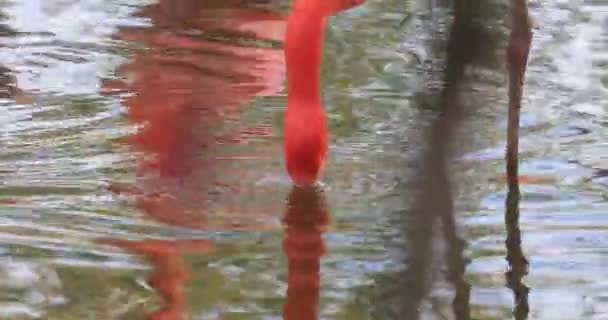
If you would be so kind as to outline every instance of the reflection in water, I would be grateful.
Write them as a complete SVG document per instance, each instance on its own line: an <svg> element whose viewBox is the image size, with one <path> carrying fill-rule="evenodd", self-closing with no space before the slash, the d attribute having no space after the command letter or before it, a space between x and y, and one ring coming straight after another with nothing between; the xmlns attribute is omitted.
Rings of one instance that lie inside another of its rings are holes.
<svg viewBox="0 0 608 320"><path fill-rule="evenodd" d="M13 99L15 95L14 79L11 74L11 70L5 67L0 65L0 99Z"/></svg>
<svg viewBox="0 0 608 320"><path fill-rule="evenodd" d="M8 258L3 257L0 261L0 319L38 319L47 317L50 307L64 305L69 302L64 293L65 284L53 265L40 262L31 262Z"/></svg>
<svg viewBox="0 0 608 320"><path fill-rule="evenodd" d="M515 306L513 314L515 320L523 320L527 319L529 310L528 299L529 288L522 281L523 277L527 275L528 271L528 262L523 253L521 246L521 232L519 226L519 192L518 188L512 189L510 186L506 201L505 223L507 230L507 237L506 242L507 254L506 259L509 264L509 268L505 274L507 286L513 291Z"/></svg>
<svg viewBox="0 0 608 320"><path fill-rule="evenodd" d="M285 30L283 17L275 12L261 9L240 7L240 2L179 0L164 1L144 7L137 15L152 19L152 27L125 27L117 34L120 39L144 45L148 49L135 51L130 60L118 70L127 81L106 81L105 86L106 92L121 93L127 91L135 94L126 97L124 103L128 110L128 119L141 127L127 140L139 153L137 172L139 187L112 184L110 190L117 193L126 193L138 197L137 206L149 217L161 223L191 228L209 228L204 221L206 194L210 186L218 186L213 181L215 147L227 142L238 143L240 134L264 134L267 128L245 128L239 133L216 137L216 129L231 121L237 123L239 106L256 96L278 94L283 77L283 52L279 49L232 44L241 41L281 41ZM103 240L103 242L117 246L145 257L154 267L149 283L167 303L163 309L150 315L149 319L186 319L186 304L183 289L188 279L188 270L180 255L186 253L199 253L211 247L208 240L149 240L137 241Z"/></svg>
<svg viewBox="0 0 608 320"><path fill-rule="evenodd" d="M485 23L493 27L497 22L497 18L490 15L497 3L485 2L482 7L471 1L462 0L453 2L453 21L449 31L442 90L434 93L434 86L430 86L423 94L431 94L438 104L432 108L437 111L437 116L431 125L425 147L418 159L419 168L413 181L420 191L413 199L411 220L405 225L407 241L407 269L402 277L405 281L400 288L406 292L406 298L398 314L390 315L391 319L419 319L424 310L422 304L431 292L434 270L439 269L433 266L433 234L436 223L441 223L441 231L447 246L445 262L447 267L446 279L453 285L455 293L452 303L452 312L455 319L465 320L471 318L470 302L471 286L465 281L464 276L467 262L463 255L465 243L458 233L456 221L452 186L447 165L454 155L451 151L458 153L463 151L450 149L456 138L457 131L465 122L465 116L471 112L466 108L483 107L475 105L467 105L465 101L476 101L467 99L469 79L465 72L466 68L483 64L484 53L497 43ZM433 311L443 317L439 308L433 306ZM471 132L466 133L472 137Z"/></svg>
<svg viewBox="0 0 608 320"><path fill-rule="evenodd" d="M13 88L11 76L11 70L1 65L0 66L0 99L10 99L14 96L12 87ZM0 10L0 37L4 37L11 33L10 27L1 22L7 18Z"/></svg>
<svg viewBox="0 0 608 320"><path fill-rule="evenodd" d="M17 80L13 73L11 69L1 64L0 65L0 99L9 99L14 100L18 104L22 104L31 103L31 99L23 94L22 90L18 88ZM15 36L16 32L8 25L2 22L6 19L6 15L0 10L0 39L4 37L10 37Z"/></svg>
<svg viewBox="0 0 608 320"><path fill-rule="evenodd" d="M9 11L11 28L18 30L18 37L1 40L1 63L19 79L19 86L37 95L37 106L15 106L12 100L1 102L0 124L1 254L8 260L40 263L55 268L68 304L40 309L44 319L88 319L99 303L114 313L128 303L159 294L133 285L142 273L140 259L91 244L91 237L115 237L121 240L140 240L162 234L168 241L200 234L180 228L151 226L151 222L133 218L133 210L96 189L99 180L111 177L124 181L133 171L126 159L134 155L165 168L154 152L128 153L123 149L111 154L111 138L124 135L124 119L120 119L115 100L97 97L94 79L130 53L144 53L125 50L123 41L113 41L105 36L119 24L140 25L163 20L156 18L130 18L131 11L159 1L30 0L3 2L1 10ZM606 66L606 43L593 41L602 38L606 7L591 6L590 1L536 1L533 10L538 19L536 43L522 122L523 175L549 177L522 187L521 213L522 245L531 270L524 280L531 289L529 319L605 319L608 308L605 267L608 218L605 198L608 174L601 148L606 138L605 87L607 73L585 74L585 69ZM400 163L416 152L418 142L402 134L426 125L428 109L400 118L394 110L420 111L409 98L419 83L413 60L404 59L402 50L420 51L421 63L432 62L445 51L443 40L435 49L425 47L426 27L408 29L408 42L397 26L399 14L411 8L415 27L427 16L402 1L371 1L359 10L330 21L326 59L332 67L324 73L332 131L338 133L331 168L331 214L339 229L325 240L331 254L324 255L319 317L330 319L373 319L367 315L370 287L377 288L377 279L396 284L397 258L384 249L402 243L396 229L402 207L393 177ZM505 287L504 198L501 185L485 178L502 174L504 147L504 78L493 67L484 69L468 68L466 74L483 78L473 85L473 104L487 94L486 102L467 109L486 110L472 121L479 125L472 160L456 164L458 173L472 179L451 179L464 185L460 204L466 205L467 252L473 259L463 280L455 263L453 273L456 280L471 283L471 319L510 319L512 290ZM195 319L280 317L284 282L277 275L288 269L277 258L278 234L266 232L232 232L217 234L232 250L219 249L212 259L203 255L181 256L178 249L157 259L171 260L175 255L186 264L191 276L184 284L184 294ZM127 182L127 186L141 188L140 195L152 195L159 185L170 190L157 198L150 196L143 211L174 218L173 209L159 209L174 199L180 209L184 193L205 192L211 181L196 186L197 178L168 168L160 179L160 169L141 169L149 184ZM423 318L442 319L427 308L430 299L450 319L455 287L444 279L448 265L432 259L429 267L436 269L432 296L421 303ZM199 0L190 8L178 1L164 1L164 10L186 11L183 16L202 14L198 8L216 3L207 24L250 27L250 20L225 18L229 13L214 15L228 5ZM247 172L268 170L258 185L268 190L282 189L287 181L275 172L282 172L280 160L258 167L259 160ZM284 214L284 205L273 192L265 192L259 197L244 199L259 212ZM284 110L283 99L258 100L255 116L262 114L262 123L277 120ZM167 30L188 30L172 36L195 44L203 35L189 26L173 27L183 21L176 17ZM231 149L239 153L257 147L280 149L280 140L270 138ZM152 44L150 48L168 59L188 55L206 56L199 50L156 50ZM4 301L27 303L29 298L39 296L3 288ZM433 257L443 259L446 246L441 236L433 238ZM503 19L509 15L502 1L469 1L484 8L500 2L497 11ZM195 154L184 171L201 172L206 167ZM409 140L408 155L394 150L394 140ZM193 200L186 215L197 217L205 205ZM143 319L141 303L127 315L113 318ZM507 29L501 25L481 24L503 34ZM494 56L496 51L483 40L486 56ZM226 44L221 35L205 33L212 40ZM457 258L462 243L450 241ZM439 33L451 27L447 24L433 24ZM216 306L237 311L218 315ZM442 227L453 230L451 222L433 229L440 234ZM164 303L144 304L150 308L164 308ZM198 149L208 155L214 146ZM243 197L238 197L233 208L240 207ZM289 1L273 1L284 8ZM189 226L189 218L175 224ZM194 142L203 133L194 130ZM492 126L480 126L482 121L492 122ZM591 89L579 86L591 81ZM249 240L261 236L263 243ZM180 176L185 185L176 187ZM56 34L41 31L50 27Z"/></svg>
<svg viewBox="0 0 608 320"><path fill-rule="evenodd" d="M480 48L481 37L471 36L478 33L472 17L474 7L466 6L467 2L455 1L454 18L450 31L447 49L447 58L444 78L445 85L439 96L438 110L439 114L432 125L427 147L423 152L420 160L421 168L416 179L420 179L422 189L414 201L415 222L406 233L412 250L410 269L407 273L408 285L415 283L411 301L403 312L403 319L416 319L420 317L422 299L430 292L430 273L431 269L433 225L439 220L442 225L444 240L448 243L447 258L448 271L447 278L453 285L456 293L452 304L454 317L458 319L469 319L470 286L463 278L466 264L463 255L465 244L457 233L452 192L448 174L449 146L456 130L462 124L464 108L461 95L465 78L464 71L466 66L472 63L472 58L478 56L475 50Z"/></svg>
<svg viewBox="0 0 608 320"><path fill-rule="evenodd" d="M201 253L207 251L211 246L210 241L204 240L186 240L178 241L149 239L140 241L126 241L108 239L99 242L118 247L132 252L146 258L151 265L155 268L150 276L148 284L155 289L165 302L165 307L149 315L147 319L158 320L166 319L175 320L186 319L186 300L183 293L184 287L189 278L188 268L180 256L184 254Z"/></svg>
<svg viewBox="0 0 608 320"><path fill-rule="evenodd" d="M135 51L130 61L122 66L118 72L129 81L121 82L106 82L106 90L117 92L127 90L137 94L126 97L124 103L128 110L128 119L142 127L128 139L132 146L146 154L139 158L138 177L142 178L142 190L131 190L141 195L138 206L159 221L172 225L202 227L201 219L209 189L213 187L228 189L233 188L214 182L217 148L212 148L227 143L240 143L246 135L267 134L270 128L243 128L236 134L230 132L216 136L227 124L238 125L239 107L257 96L275 95L280 91L284 70L282 49L253 46L259 42L282 40L285 27L283 16L276 12L256 8L234 7L220 1L206 2L182 0L178 1L163 1L146 7L138 13L151 19L153 27L125 27L118 33L121 39L145 45L148 49Z"/></svg>
<svg viewBox="0 0 608 320"><path fill-rule="evenodd" d="M507 61L509 77L508 121L506 163L508 186L508 192L506 202L505 222L507 230L506 246L507 250L507 260L509 264L509 270L505 273L507 285L513 292L515 306L513 314L516 320L522 320L527 319L529 310L528 301L528 287L523 284L522 279L527 273L528 262L523 254L521 246L521 232L519 226L519 206L520 194L518 173L520 112L522 100L525 75L532 36L530 19L528 15L527 0L511 0L511 9L512 26L507 53Z"/></svg>
<svg viewBox="0 0 608 320"><path fill-rule="evenodd" d="M13 89L11 73L10 69L0 65L0 99L9 99L14 96ZM13 30L7 25L2 22L6 19L6 15L0 11L0 37L5 37L13 33Z"/></svg>
<svg viewBox="0 0 608 320"><path fill-rule="evenodd" d="M287 299L283 309L283 315L285 320L318 320L318 307L320 283L320 258L325 252L325 245L322 236L323 231L329 220L329 215L325 200L323 191L316 187L293 187L288 199L287 211L284 217L285 229L285 239L283 245L284 251L288 259L288 278Z"/></svg>

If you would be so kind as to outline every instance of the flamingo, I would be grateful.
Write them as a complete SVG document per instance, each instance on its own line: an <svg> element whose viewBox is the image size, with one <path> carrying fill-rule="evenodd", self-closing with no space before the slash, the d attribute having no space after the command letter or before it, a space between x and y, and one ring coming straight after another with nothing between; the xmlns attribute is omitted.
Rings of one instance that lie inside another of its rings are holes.
<svg viewBox="0 0 608 320"><path fill-rule="evenodd" d="M327 148L327 120L321 101L319 80L323 37L327 17L361 4L366 0L296 0L287 21L287 29L285 37L285 58L287 73L287 105L284 120L284 153L287 172L294 184L302 186L314 184L323 168L326 160Z"/></svg>

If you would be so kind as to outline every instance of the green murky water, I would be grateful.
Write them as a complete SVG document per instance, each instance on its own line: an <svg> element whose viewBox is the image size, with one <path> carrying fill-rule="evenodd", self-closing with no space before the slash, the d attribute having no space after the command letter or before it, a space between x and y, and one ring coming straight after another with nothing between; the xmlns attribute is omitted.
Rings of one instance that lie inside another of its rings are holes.
<svg viewBox="0 0 608 320"><path fill-rule="evenodd" d="M511 319L515 293L508 285L505 213L504 153L506 122L506 86L502 52L507 39L507 2L489 1L474 8L477 23L469 35L483 39L465 72L468 83L464 101L470 111L461 132L468 142L457 149L451 172L456 189L457 225L434 229L431 261L420 272L401 227L411 225L412 188L404 187L406 178L416 173L415 159L422 147L422 136L432 119L444 61L450 11L441 2L377 0L329 19L322 76L325 103L330 119L332 142L322 193L293 192L281 165L281 118L285 102L282 39L288 2L246 1L31 0L0 1L0 319L281 319L284 307L286 319L404 319L400 308L419 311L421 319ZM522 198L521 207L522 252L530 263L525 282L530 313L515 311L519 319L603 319L608 316L608 198L607 36L608 7L579 1L533 2L534 36L524 98L521 147ZM424 277L424 289L400 280L406 277ZM453 245L455 234L467 241L464 249ZM464 274L452 258L466 258Z"/></svg>

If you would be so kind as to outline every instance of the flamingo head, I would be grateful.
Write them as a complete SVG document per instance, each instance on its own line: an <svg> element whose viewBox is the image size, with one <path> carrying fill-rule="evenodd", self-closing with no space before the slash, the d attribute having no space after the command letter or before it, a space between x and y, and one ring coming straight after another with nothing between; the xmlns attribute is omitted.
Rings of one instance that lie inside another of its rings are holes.
<svg viewBox="0 0 608 320"><path fill-rule="evenodd" d="M288 173L294 184L301 186L312 185L316 182L319 175L325 163L327 147L327 131L326 116L321 107L308 108L292 108L288 107L285 115L284 132L284 147L286 167Z"/></svg>

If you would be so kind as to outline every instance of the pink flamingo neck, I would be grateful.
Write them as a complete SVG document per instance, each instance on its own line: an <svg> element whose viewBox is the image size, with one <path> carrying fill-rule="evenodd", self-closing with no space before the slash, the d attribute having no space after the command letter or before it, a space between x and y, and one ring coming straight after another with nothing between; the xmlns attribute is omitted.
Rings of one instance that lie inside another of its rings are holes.
<svg viewBox="0 0 608 320"><path fill-rule="evenodd" d="M297 0L288 19L286 36L285 41L285 57L287 70L288 94L288 107L303 107L307 108L316 107L321 107L320 88L320 67L322 56L322 45L326 20L326 16L321 8L310 6L299 5Z"/></svg>
<svg viewBox="0 0 608 320"><path fill-rule="evenodd" d="M288 88L288 98L284 121L284 149L286 169L293 182L297 185L309 185L314 183L318 178L326 160L328 133L326 116L321 103L320 84L320 73L323 39L327 16L331 15L361 3L363 0L295 0L293 9L287 20L287 30L285 38L285 54Z"/></svg>

